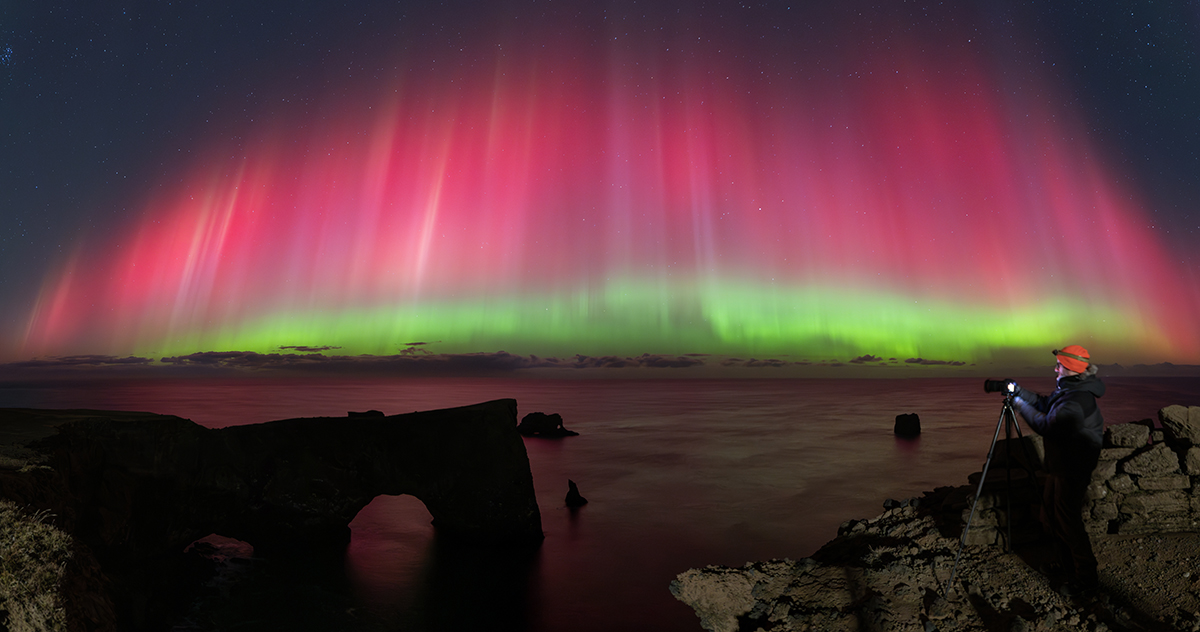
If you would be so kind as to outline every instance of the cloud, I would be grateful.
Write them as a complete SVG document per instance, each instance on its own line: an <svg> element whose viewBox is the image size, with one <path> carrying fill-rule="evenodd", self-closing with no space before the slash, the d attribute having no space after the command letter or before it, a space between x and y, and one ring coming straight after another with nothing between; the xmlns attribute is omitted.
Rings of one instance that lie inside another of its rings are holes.
<svg viewBox="0 0 1200 632"><path fill-rule="evenodd" d="M205 352L163 358L161 362L166 365L234 369L304 371L326 371L344 373L368 372L390 374L459 374L470 375L503 373L526 369L549 368L572 369L619 368L684 368L704 365L705 361L698 357L646 354L634 357L622 356L593 356L577 355L566 359L516 355L501 351L488 353L434 354L422 349L423 355L412 353L405 349L396 355L378 356L374 355L342 356L315 353L301 354L287 354L232 351L228 352Z"/></svg>
<svg viewBox="0 0 1200 632"><path fill-rule="evenodd" d="M866 354L847 360L831 358L818 360L778 358L749 358L702 354L583 355L563 356L516 355L504 351L454 354L430 352L426 347L431 343L413 342L391 355L340 355L329 353L340 347L298 345L280 346L280 352L264 353L249 351L209 351L156 359L136 356L83 355L39 358L0 365L0 380L10 383L44 379L81 378L109 375L129 377L233 376L250 372L269 374L372 375L435 375L480 377L510 375L518 371L597 372L640 370L645 377L664 374L707 377L734 376L741 370L766 370L772 376L819 377L831 376L864 377L895 365L959 371L975 365L955 360L938 360L916 357L899 361ZM1200 366L1163 364L1130 366L1110 365L1102 367L1106 375L1200 376ZM989 364L988 372L1001 369Z"/></svg>
<svg viewBox="0 0 1200 632"><path fill-rule="evenodd" d="M418 353L426 355L433 355L433 353L427 349L422 347L425 345L431 344L426 342L411 342L406 344L405 348L398 352L402 355L417 355Z"/></svg>
<svg viewBox="0 0 1200 632"><path fill-rule="evenodd" d="M849 362L853 364L875 363L879 363L883 362L883 358L867 354L850 360Z"/></svg>
<svg viewBox="0 0 1200 632"><path fill-rule="evenodd" d="M277 353L265 354L255 352L229 351L227 352L201 352L180 356L163 357L160 361L164 364L179 366L196 366L230 368L290 368L305 365L320 364L335 356L325 356L320 353L286 354Z"/></svg>
<svg viewBox="0 0 1200 632"><path fill-rule="evenodd" d="M547 359L548 365L562 368L585 369L592 368L627 368L636 367L637 363L631 358L618 356L591 356L577 355L568 360L561 360L554 358Z"/></svg>
<svg viewBox="0 0 1200 632"><path fill-rule="evenodd" d="M928 366L935 366L939 365L950 366L966 366L968 363L961 361L954 361L936 360L920 358L910 358L903 361L907 364L914 364Z"/></svg>
<svg viewBox="0 0 1200 632"><path fill-rule="evenodd" d="M140 377L163 369L152 358L133 356L122 357L106 355L75 355L36 358L24 361L0 364L0 382L9 385L40 382L46 380L71 380L98 375L114 377Z"/></svg>
<svg viewBox="0 0 1200 632"><path fill-rule="evenodd" d="M11 363L3 366L16 369L28 368L33 369L43 368L93 366L117 366L148 365L154 361L149 358L130 356L122 358L116 356L98 355L77 355L72 356L41 358Z"/></svg>
<svg viewBox="0 0 1200 632"><path fill-rule="evenodd" d="M639 366L650 368L684 368L694 366L702 366L706 363L702 358L681 356L669 356L645 354L635 359Z"/></svg>
<svg viewBox="0 0 1200 632"><path fill-rule="evenodd" d="M42 358L0 365L0 376L11 379L58 375L65 371L75 375L94 374L101 370L113 370L117 367L136 367L157 375L213 375L251 371L300 373L411 375L462 375L475 376L505 374L528 369L681 369L706 366L706 354L673 355L645 353L639 356L602 356L578 355L567 357L547 357L515 355L504 351L454 354L435 354L422 346L428 343L410 343L395 355L340 355L327 353L340 347L296 345L280 346L280 352L266 353L251 351L208 351L160 358L102 356L96 355Z"/></svg>
<svg viewBox="0 0 1200 632"><path fill-rule="evenodd" d="M684 368L696 366L704 366L705 362L702 357L653 354L648 353L635 357L610 355L606 356L596 356L576 355L568 359L548 358L540 361L539 367L547 367L580 369L601 368Z"/></svg>
<svg viewBox="0 0 1200 632"><path fill-rule="evenodd" d="M290 354L231 351L227 352L203 352L162 358L162 363L177 366L196 366L231 369L306 371L403 373L437 373L507 371L529 367L529 360L505 352L472 354L413 355L404 354L384 356L366 355L353 356L325 355L318 353Z"/></svg>
<svg viewBox="0 0 1200 632"><path fill-rule="evenodd" d="M789 361L778 359L761 359L752 358L747 360L739 358L727 358L721 362L721 366L725 367L736 368L740 367L749 368L784 368L792 366L807 366L812 363L805 361Z"/></svg>

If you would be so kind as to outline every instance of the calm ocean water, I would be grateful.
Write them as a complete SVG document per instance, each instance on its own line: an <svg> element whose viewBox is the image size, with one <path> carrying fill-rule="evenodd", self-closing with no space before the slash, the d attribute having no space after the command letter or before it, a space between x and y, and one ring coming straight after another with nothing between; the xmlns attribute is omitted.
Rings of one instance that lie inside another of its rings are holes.
<svg viewBox="0 0 1200 632"><path fill-rule="evenodd" d="M212 428L296 417L343 416L350 410L376 409L392 414L457 406L500 398L516 398L521 416L531 412L561 413L565 426L581 435L558 440L526 438L546 539L537 551L525 554L464 551L437 545L424 505L409 497L379 497L352 522L353 538L344 557L322 570L325 591L352 603L365 630L452 630L513 629L533 631L640 630L699 631L695 613L669 595L668 584L680 571L711 564L740 565L753 560L811 555L847 519L875 516L886 498L905 499L942 485L959 485L982 466L1000 415L1002 398L982 391L982 379L824 380L635 380L431 379L319 380L309 378L122 382L34 387L0 386L0 407L79 408L147 411L178 415ZM1157 409L1170 404L1200 405L1200 378L1111 378L1101 407L1109 423L1156 417ZM277 602L264 598L260 621L305 619L292 598ZM892 432L895 414L919 413L924 433L916 440L897 439ZM577 482L589 504L574 512L564 506L568 478ZM1053 388L1052 377L1020 380L1027 387L1045 392Z"/></svg>

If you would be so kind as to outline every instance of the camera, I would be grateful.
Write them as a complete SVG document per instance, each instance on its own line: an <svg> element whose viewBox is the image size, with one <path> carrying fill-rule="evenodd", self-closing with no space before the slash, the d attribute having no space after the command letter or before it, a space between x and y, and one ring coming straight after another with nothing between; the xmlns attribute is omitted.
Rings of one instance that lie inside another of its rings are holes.
<svg viewBox="0 0 1200 632"><path fill-rule="evenodd" d="M985 380L984 387L985 392L989 393L996 392L1002 392L1006 394L1014 394L1018 387L1016 381L1009 379L1001 380Z"/></svg>

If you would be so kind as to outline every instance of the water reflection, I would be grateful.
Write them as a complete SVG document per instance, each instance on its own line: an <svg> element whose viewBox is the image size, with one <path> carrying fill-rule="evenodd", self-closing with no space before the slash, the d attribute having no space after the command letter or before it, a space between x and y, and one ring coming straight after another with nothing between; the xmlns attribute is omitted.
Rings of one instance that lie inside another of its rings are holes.
<svg viewBox="0 0 1200 632"><path fill-rule="evenodd" d="M480 546L439 535L432 527L430 514L419 499L408 496L380 496L362 510L351 524L352 536L345 555L345 572L359 611L360 624L372 629L421 630L536 629L538 561L541 547Z"/></svg>
<svg viewBox="0 0 1200 632"><path fill-rule="evenodd" d="M536 596L540 547L489 547L472 545L453 539L435 537L429 558L422 571L415 597L415 629L446 630L521 630L538 629L534 619L539 610Z"/></svg>
<svg viewBox="0 0 1200 632"><path fill-rule="evenodd" d="M394 618L412 609L411 596L419 573L429 556L434 534L429 513L421 501L415 497L405 496L380 496L364 507L350 524L351 539L346 551L345 572L354 590L356 599L366 610L386 619Z"/></svg>
<svg viewBox="0 0 1200 632"><path fill-rule="evenodd" d="M921 439L920 435L912 436L903 436L897 435L895 438L895 449L898 454L902 454L907 458L916 457L919 453Z"/></svg>

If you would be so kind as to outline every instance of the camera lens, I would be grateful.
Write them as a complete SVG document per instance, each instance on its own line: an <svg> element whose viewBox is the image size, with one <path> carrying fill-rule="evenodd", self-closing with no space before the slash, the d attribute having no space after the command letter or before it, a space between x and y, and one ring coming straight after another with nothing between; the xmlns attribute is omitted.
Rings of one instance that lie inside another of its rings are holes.
<svg viewBox="0 0 1200 632"><path fill-rule="evenodd" d="M985 380L984 387L985 392L1015 392L1016 384L1012 379L1004 379L1002 380Z"/></svg>

